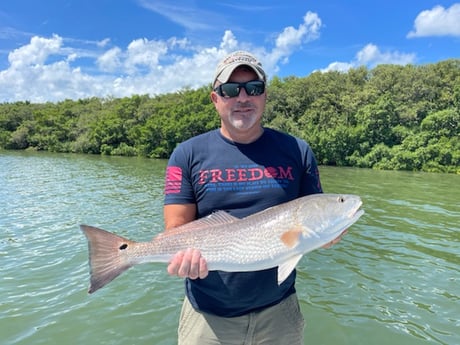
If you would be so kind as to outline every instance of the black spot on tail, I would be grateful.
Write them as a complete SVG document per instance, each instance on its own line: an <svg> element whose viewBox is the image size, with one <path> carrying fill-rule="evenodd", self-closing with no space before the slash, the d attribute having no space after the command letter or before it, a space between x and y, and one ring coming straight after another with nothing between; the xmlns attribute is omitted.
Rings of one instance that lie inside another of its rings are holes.
<svg viewBox="0 0 460 345"><path fill-rule="evenodd" d="M126 244L122 244L119 248L120 250L124 250L128 248L128 244L124 243Z"/></svg>

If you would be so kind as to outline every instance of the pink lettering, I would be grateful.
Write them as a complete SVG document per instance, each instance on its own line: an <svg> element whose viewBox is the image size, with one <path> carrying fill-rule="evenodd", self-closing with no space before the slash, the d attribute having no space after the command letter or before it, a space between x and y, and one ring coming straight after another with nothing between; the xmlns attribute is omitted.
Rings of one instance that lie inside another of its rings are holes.
<svg viewBox="0 0 460 345"><path fill-rule="evenodd" d="M199 173L199 179L198 183L201 184L205 184L208 178L208 175L209 171L207 170L201 170Z"/></svg>
<svg viewBox="0 0 460 345"><path fill-rule="evenodd" d="M248 180L247 175L247 169L237 169L238 176L238 180L236 181L240 182L242 181L246 181Z"/></svg>
<svg viewBox="0 0 460 345"><path fill-rule="evenodd" d="M248 170L250 177L249 176L249 181L261 180L263 178L264 174L263 170L260 168L250 168Z"/></svg>
<svg viewBox="0 0 460 345"><path fill-rule="evenodd" d="M199 172L199 178L198 183L200 184L226 182L235 182L254 181L261 180L265 178L272 179L283 179L294 180L292 169L292 167L284 167L281 166L277 167L269 167L263 168L259 167L249 168L237 168L239 169L228 168L224 170L218 169L203 170ZM170 176L180 175L176 171L172 171L176 174L170 174ZM170 180L175 180L175 178L170 178Z"/></svg>
<svg viewBox="0 0 460 345"><path fill-rule="evenodd" d="M292 167L287 167L285 171L284 168L280 166L279 168L278 166L279 172L279 178L285 178L290 180L294 180L293 176L292 175Z"/></svg>
<svg viewBox="0 0 460 345"><path fill-rule="evenodd" d="M211 170L210 171L211 175L211 179L210 182L213 183L222 182L226 181L222 178L222 170L217 169L213 169Z"/></svg>
<svg viewBox="0 0 460 345"><path fill-rule="evenodd" d="M276 168L272 167L267 167L264 172L265 177L270 178L274 178L276 179L278 175L278 172Z"/></svg>
<svg viewBox="0 0 460 345"><path fill-rule="evenodd" d="M227 176L226 181L228 182L232 182L236 181L236 178L235 169L226 169Z"/></svg>

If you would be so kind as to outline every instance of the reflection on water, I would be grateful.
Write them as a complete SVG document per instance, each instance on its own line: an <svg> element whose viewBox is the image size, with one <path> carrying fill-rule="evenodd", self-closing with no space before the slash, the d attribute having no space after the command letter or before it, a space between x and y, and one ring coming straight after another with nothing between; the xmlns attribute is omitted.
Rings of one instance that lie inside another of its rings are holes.
<svg viewBox="0 0 460 345"><path fill-rule="evenodd" d="M174 344L183 286L179 279L168 276L162 263L137 266L94 295L87 295L88 275L86 240L77 226L82 223L100 226L137 240L148 240L162 229L162 193L165 162L147 159L13 152L0 152L0 258L2 263L0 281L0 333L4 344L59 344L70 343L119 344ZM419 344L423 343L460 344L458 312L460 308L459 261L460 176L450 175L378 171L321 167L322 181L326 192L358 193L363 199L366 213L353 227L341 243L328 250L318 250L304 257L299 265L297 288L307 323L305 338L311 344Z"/></svg>

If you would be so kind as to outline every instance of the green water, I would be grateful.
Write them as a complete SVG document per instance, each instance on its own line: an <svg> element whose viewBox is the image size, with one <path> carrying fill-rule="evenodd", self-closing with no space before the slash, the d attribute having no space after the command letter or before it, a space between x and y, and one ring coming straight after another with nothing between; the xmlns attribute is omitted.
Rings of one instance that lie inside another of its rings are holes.
<svg viewBox="0 0 460 345"><path fill-rule="evenodd" d="M93 295L87 295L88 275L86 240L78 227L82 223L99 226L136 240L149 240L162 229L162 193L165 162L145 159L0 151L0 344L174 344L178 317L183 293L182 280L167 275L163 264L148 264L135 267ZM460 344L460 175L450 175L378 171L323 167L320 171L325 192L356 193L363 198L366 214L353 226L342 242L331 249L320 249L305 256L300 263L297 286L302 309L307 322L305 333L306 344L389 344Z"/></svg>

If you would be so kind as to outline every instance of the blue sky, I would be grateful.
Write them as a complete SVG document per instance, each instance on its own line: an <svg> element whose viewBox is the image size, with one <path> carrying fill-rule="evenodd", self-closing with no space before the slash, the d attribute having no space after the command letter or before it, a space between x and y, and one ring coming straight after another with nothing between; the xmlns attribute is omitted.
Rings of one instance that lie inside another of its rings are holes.
<svg viewBox="0 0 460 345"><path fill-rule="evenodd" d="M402 64L427 64L460 57L460 2L436 0L410 1L399 0L373 1L358 0L304 1L297 0L281 1L277 0L255 1L225 0L221 1L193 0L11 0L0 3L0 102L28 101L42 102L93 97L121 97L142 94L156 95L189 87L194 88L210 84L215 66L222 57L233 50L242 49L250 50L259 57L270 77L306 76L314 71L343 70L364 65L371 69L381 63Z"/></svg>

